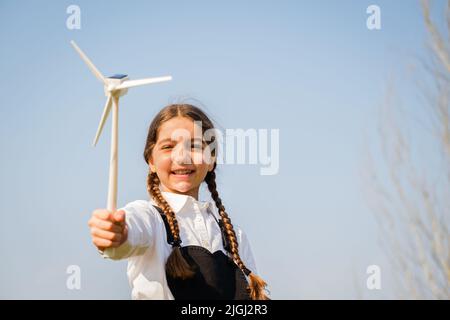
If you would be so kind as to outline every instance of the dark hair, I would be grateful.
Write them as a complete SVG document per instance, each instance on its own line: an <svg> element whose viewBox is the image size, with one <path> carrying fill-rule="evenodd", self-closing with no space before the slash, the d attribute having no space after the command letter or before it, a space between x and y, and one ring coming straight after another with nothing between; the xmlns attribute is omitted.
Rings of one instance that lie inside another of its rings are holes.
<svg viewBox="0 0 450 320"><path fill-rule="evenodd" d="M250 283L248 289L252 300L269 299L265 293L266 283L258 276L246 268L239 255L238 244L235 232L233 226L220 197L217 190L215 173L216 163L214 163L214 167L212 171L208 172L204 180L206 183L224 224L232 256L234 261L241 270L249 277ZM199 108L189 104L172 104L163 108L155 117L151 123L148 132L144 153L144 159L148 165L154 147L157 141L159 127L165 122L176 117L185 117L195 121L201 121L202 130L202 134L207 130L214 129L214 125L204 112ZM161 193L160 188L160 180L156 173L149 171L147 179L147 189L150 195L165 214L175 243L180 243L180 234L177 220L174 212ZM182 279L186 279L192 277L194 273L190 266L184 258L181 252L179 245L174 245L171 253L166 263L166 271L173 277ZM212 155L215 155L215 148L212 148ZM212 140L209 144L214 141L214 136Z"/></svg>

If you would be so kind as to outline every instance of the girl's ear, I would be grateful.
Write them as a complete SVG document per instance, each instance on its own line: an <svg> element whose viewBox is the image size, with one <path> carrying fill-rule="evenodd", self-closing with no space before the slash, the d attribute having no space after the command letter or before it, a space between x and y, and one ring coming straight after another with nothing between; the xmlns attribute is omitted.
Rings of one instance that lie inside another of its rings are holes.
<svg viewBox="0 0 450 320"><path fill-rule="evenodd" d="M156 167L153 163L152 159L150 156L149 163L149 167L151 172L156 173Z"/></svg>
<svg viewBox="0 0 450 320"><path fill-rule="evenodd" d="M213 157L211 162L208 166L208 172L209 172L213 171L215 167L215 163L216 159Z"/></svg>

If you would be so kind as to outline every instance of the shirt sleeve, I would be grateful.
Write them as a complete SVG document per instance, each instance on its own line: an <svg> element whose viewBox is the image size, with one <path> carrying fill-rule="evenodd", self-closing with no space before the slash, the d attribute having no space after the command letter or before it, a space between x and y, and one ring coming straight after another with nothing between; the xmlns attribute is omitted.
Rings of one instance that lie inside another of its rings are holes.
<svg viewBox="0 0 450 320"><path fill-rule="evenodd" d="M119 209L125 211L126 224L128 229L127 239L123 244L116 248L108 248L103 251L98 250L102 257L114 260L119 260L131 257L132 256L138 256L143 254L153 243L152 239L153 231L151 217L148 213L148 205L143 201L138 200L130 203L124 207Z"/></svg>

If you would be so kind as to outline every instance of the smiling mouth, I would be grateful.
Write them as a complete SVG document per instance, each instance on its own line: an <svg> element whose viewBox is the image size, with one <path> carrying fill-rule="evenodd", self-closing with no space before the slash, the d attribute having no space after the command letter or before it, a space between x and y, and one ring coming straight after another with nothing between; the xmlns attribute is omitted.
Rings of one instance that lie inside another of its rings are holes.
<svg viewBox="0 0 450 320"><path fill-rule="evenodd" d="M188 176L196 171L194 170L174 170L176 171L171 171L172 174L178 176Z"/></svg>

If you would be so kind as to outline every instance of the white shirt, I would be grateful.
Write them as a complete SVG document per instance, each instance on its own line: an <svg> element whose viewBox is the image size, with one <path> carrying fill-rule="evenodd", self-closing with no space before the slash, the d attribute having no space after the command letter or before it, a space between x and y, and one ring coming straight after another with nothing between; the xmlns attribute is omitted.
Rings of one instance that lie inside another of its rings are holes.
<svg viewBox="0 0 450 320"><path fill-rule="evenodd" d="M173 248L167 242L166 229L160 214L153 206L157 202L144 200L136 200L119 209L125 211L128 230L128 236L127 241L117 248L108 248L102 253L103 257L116 260L128 258L127 274L132 291L132 299L174 299L167 283L165 271L165 263ZM166 192L162 192L163 196L175 212L179 227L182 246L191 245L201 246L207 249L212 253L221 249L225 254L229 254L224 250L220 229L212 214L219 220L220 216L214 202L198 201L190 196ZM248 241L245 234L239 226L233 224L239 247L239 254L246 267L253 272L257 273L254 258Z"/></svg>

